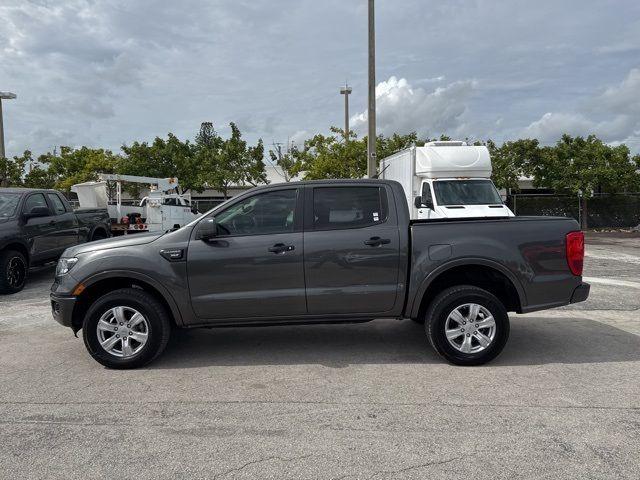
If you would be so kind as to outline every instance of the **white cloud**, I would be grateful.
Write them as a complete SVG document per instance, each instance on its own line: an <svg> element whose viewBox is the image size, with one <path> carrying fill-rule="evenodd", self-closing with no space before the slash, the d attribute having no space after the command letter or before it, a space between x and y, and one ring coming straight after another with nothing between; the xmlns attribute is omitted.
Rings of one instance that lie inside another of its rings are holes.
<svg viewBox="0 0 640 480"><path fill-rule="evenodd" d="M605 92L596 100L596 104L603 109L616 114L640 115L640 69L634 68L629 73L625 79L618 85L613 87L607 88Z"/></svg>
<svg viewBox="0 0 640 480"><path fill-rule="evenodd" d="M637 140L640 135L640 69L632 69L620 84L607 88L604 93L589 101L589 108L582 112L548 112L521 131L522 136L539 138L543 143L549 143L557 141L564 132L573 135L581 135L596 134L604 140L613 143L627 142L637 144Z"/></svg>
<svg viewBox="0 0 640 480"><path fill-rule="evenodd" d="M470 80L454 82L444 87L439 87L430 93L419 87L414 88L406 79L393 76L386 81L380 82L376 88L376 123L378 132L387 135L394 133L407 133L415 131L421 136L437 135L456 131L462 124L462 117L467 109L467 100L473 95L477 82ZM352 117L351 121L354 129L358 131L365 131L369 112L365 111Z"/></svg>
<svg viewBox="0 0 640 480"><path fill-rule="evenodd" d="M183 138L193 138L202 121L211 121L223 134L230 120L242 123L246 141L285 142L291 135L300 141L316 133L327 133L329 125L342 125L343 100L336 88L346 77L353 86L352 107L360 133L366 132L366 2L257 0L159 2L155 0L1 0L0 5L0 89L17 92L19 98L4 105L7 154L15 155L27 147L37 153L63 143L119 149L119 145L172 132ZM613 0L584 7L580 0L553 0L500 2L451 0L424 8L424 1L405 0L401 9L393 2L380 2L378 14L377 71L383 88L378 103L378 129L384 133L418 130L422 135L448 134L461 137L505 139L518 137L524 128L536 129L551 138L562 128L593 130L606 139L640 138L637 88L640 2ZM469 80L456 82L451 79L478 79L478 85Z"/></svg>
<svg viewBox="0 0 640 480"><path fill-rule="evenodd" d="M528 138L537 138L543 143L552 143L559 139L562 134L566 133L572 135L583 135L591 133L594 125L591 121L579 114L546 112L540 119L533 122L522 131L522 136Z"/></svg>

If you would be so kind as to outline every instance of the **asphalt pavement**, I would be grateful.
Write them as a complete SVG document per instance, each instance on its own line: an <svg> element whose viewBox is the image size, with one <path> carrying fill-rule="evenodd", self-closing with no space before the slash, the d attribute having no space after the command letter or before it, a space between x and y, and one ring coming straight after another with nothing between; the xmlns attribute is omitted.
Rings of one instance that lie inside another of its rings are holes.
<svg viewBox="0 0 640 480"><path fill-rule="evenodd" d="M381 320L357 325L238 328L178 332L158 361L139 371L106 370L88 356L81 341L50 319L48 293L53 274L52 266L36 270L27 288L17 295L0 297L0 478L69 479L105 478L140 479L196 478L211 479L409 479L440 478L513 479L640 478L640 236L611 237L589 236L584 274L592 284L591 298L582 304L526 315L512 315L511 337L503 353L489 365L467 369L444 363L430 348L421 326L409 321Z"/></svg>

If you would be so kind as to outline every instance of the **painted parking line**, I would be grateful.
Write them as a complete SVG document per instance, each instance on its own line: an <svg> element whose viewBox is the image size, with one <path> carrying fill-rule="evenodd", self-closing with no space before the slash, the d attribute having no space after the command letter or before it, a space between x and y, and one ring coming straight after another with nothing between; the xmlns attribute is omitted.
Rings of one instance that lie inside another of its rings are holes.
<svg viewBox="0 0 640 480"><path fill-rule="evenodd" d="M640 282L635 282L623 280L619 280L607 278L591 277L583 277L583 280L590 283L607 285L618 286L622 286L631 288L640 289Z"/></svg>
<svg viewBox="0 0 640 480"><path fill-rule="evenodd" d="M616 261L635 264L640 264L640 256L622 253L597 252L593 252L588 250L585 254L585 257L590 258L602 260Z"/></svg>

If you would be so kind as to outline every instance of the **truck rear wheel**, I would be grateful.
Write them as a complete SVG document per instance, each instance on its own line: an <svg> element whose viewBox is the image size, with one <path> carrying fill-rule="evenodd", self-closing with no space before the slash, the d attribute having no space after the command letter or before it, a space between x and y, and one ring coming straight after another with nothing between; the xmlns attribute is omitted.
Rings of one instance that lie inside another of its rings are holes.
<svg viewBox="0 0 640 480"><path fill-rule="evenodd" d="M425 329L430 342L438 354L453 364L468 366L485 364L495 358L503 349L508 339L510 326L507 311L501 302L489 292L478 287L462 285L446 289L436 296L427 309L425 316Z"/></svg>
<svg viewBox="0 0 640 480"><path fill-rule="evenodd" d="M108 293L99 298L88 310L83 323L83 337L86 348L94 359L106 367L117 369L138 368L150 362L160 355L167 345L171 329L169 317L163 305L152 295L140 289L126 288Z"/></svg>
<svg viewBox="0 0 640 480"><path fill-rule="evenodd" d="M24 288L28 274L28 262L22 253L14 250L5 250L0 253L0 293L11 294L19 292Z"/></svg>

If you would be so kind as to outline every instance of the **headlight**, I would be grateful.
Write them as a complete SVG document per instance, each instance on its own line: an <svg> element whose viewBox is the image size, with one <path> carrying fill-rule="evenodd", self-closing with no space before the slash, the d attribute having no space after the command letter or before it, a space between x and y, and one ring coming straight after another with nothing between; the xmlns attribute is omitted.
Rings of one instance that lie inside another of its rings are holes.
<svg viewBox="0 0 640 480"><path fill-rule="evenodd" d="M74 257L70 258L60 258L57 264L56 271L56 276L62 276L67 274L73 267L78 261L78 258Z"/></svg>

